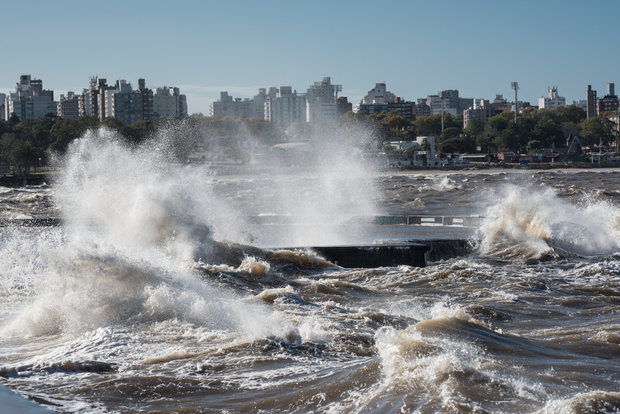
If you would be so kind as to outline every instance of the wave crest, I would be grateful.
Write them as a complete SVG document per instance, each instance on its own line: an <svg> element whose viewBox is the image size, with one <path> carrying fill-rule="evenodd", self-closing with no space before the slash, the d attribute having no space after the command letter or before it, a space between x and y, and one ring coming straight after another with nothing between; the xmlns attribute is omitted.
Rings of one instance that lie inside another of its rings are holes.
<svg viewBox="0 0 620 414"><path fill-rule="evenodd" d="M480 228L482 239L480 246L481 253L490 256L508 259L543 260L563 252L587 256L612 254L620 249L620 210L608 202L585 197L573 202L558 196L553 189L538 189L509 185L499 196L499 200L486 210L486 218Z"/></svg>

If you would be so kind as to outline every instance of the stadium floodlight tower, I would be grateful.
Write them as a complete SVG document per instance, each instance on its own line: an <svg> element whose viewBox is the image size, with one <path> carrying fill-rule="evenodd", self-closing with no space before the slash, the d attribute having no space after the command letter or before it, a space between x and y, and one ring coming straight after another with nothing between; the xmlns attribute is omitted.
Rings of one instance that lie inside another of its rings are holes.
<svg viewBox="0 0 620 414"><path fill-rule="evenodd" d="M517 123L518 105L517 94L518 88L519 90L518 82L511 82L511 87L514 91L515 101L515 124Z"/></svg>

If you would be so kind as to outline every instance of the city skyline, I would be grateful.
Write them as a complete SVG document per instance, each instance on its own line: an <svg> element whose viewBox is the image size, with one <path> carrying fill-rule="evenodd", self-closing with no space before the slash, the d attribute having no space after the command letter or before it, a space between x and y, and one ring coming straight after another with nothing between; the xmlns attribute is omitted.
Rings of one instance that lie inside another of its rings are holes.
<svg viewBox="0 0 620 414"><path fill-rule="evenodd" d="M511 98L510 81L519 81L519 99L536 105L539 98L547 95L547 88L556 86L568 104L586 97L587 84L600 93L620 74L620 59L615 52L615 30L620 3L605 0L592 4L553 1L543 2L526 1L515 4L480 1L469 4L448 1L437 4L397 1L379 5L366 1L294 3L278 1L264 3L234 2L181 2L179 7L171 10L161 3L112 1L107 8L96 9L76 1L64 1L59 4L36 1L28 4L3 4L7 16L15 16L2 23L6 33L20 33L20 42L8 42L3 49L5 59L0 68L0 92L11 92L19 76L25 73L44 80L46 87L59 95L70 90L80 94L91 75L131 81L145 76L151 85L176 85L186 94L189 113L209 114L209 106L224 90L236 98L252 98L260 88L289 86L301 92L318 79L329 75L335 83L344 85L340 96L347 96L352 103L358 103L377 82L385 82L393 93L407 100L413 100L448 89L458 89L463 97L491 99L498 93ZM95 21L107 22L94 30Z"/></svg>

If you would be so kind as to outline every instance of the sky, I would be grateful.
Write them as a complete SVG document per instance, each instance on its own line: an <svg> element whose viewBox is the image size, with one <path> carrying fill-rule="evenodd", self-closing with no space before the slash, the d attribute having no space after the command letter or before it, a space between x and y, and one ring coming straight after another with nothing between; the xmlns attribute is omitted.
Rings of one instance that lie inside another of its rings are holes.
<svg viewBox="0 0 620 414"><path fill-rule="evenodd" d="M389 91L409 101L449 89L458 89L461 97L493 99L497 93L512 101L511 81L519 82L519 99L536 105L539 97L548 95L548 87L555 86L568 103L585 98L588 83L603 96L609 82L616 82L620 91L620 1L530 0L507 1L499 0L414 0L384 1L206 0L109 0L102 2L87 0L31 0L27 2L0 0L0 25L4 40L0 49L0 92L13 91L21 74L31 74L33 78L42 79L44 88L55 90L55 98L69 90L81 93L93 75L108 79L108 84L123 78L137 88L137 78L145 78L147 87L178 86L187 97L189 113L209 114L209 106L224 90L236 98L252 98L261 87L291 86L299 92L328 75L333 83L343 85L342 95L355 105L379 82L385 82Z"/></svg>

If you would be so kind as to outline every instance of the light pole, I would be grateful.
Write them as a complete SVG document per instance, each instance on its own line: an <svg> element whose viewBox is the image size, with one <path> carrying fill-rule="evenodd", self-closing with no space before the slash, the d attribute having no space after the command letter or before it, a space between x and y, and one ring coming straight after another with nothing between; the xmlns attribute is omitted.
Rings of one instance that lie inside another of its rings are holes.
<svg viewBox="0 0 620 414"><path fill-rule="evenodd" d="M444 99L442 96L441 101L441 132L443 135L444 129Z"/></svg>
<svg viewBox="0 0 620 414"><path fill-rule="evenodd" d="M514 120L516 125L517 121L518 107L517 92L518 88L519 90L518 82L511 82L511 87L514 91L515 101L515 118Z"/></svg>

